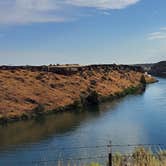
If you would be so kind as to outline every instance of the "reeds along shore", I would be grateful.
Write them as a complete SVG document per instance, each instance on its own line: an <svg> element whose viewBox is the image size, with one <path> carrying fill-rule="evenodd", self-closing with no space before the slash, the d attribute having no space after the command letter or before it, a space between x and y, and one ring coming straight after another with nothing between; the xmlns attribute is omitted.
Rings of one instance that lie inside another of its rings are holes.
<svg viewBox="0 0 166 166"><path fill-rule="evenodd" d="M92 104L96 104L107 99L111 100L120 97L124 96L128 94L134 93L138 90L143 91L145 88L144 84L154 82L157 80L147 75L138 67L131 66L101 65L94 65L90 66L82 67L77 67L75 72L73 68L68 67L66 68L56 68L58 67L49 68L49 71L44 71L43 68L30 68L10 67L0 68L0 122L3 123L14 121L22 120L26 120L41 115L63 111L68 110L75 110L85 105Z"/></svg>

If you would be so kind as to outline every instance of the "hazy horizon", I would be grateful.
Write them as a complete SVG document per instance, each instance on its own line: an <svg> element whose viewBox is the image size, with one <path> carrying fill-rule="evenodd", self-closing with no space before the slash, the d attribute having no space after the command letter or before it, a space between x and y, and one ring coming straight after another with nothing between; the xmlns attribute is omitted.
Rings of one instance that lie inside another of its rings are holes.
<svg viewBox="0 0 166 166"><path fill-rule="evenodd" d="M109 63L83 63L85 64L81 63L83 64L79 63L55 63L53 62L49 64L48 63L46 64L42 63L44 64L34 64L36 63L32 64L34 63L30 64L20 64L22 63L18 64L0 64L0 66L35 66L50 65L81 65L79 66L84 65L82 66L86 65L84 66L89 65L100 65L104 64L102 65L106 64L110 65L108 64L124 65L132 65L147 64L154 64L162 61L163 60L160 61L153 62L149 62L145 63L147 62L139 63L113 63L115 62Z"/></svg>

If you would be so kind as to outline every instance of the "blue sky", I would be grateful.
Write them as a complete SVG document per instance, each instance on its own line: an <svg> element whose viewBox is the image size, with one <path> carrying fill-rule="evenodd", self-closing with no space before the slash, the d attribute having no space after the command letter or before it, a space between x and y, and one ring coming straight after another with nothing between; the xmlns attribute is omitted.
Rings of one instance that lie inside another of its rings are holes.
<svg viewBox="0 0 166 166"><path fill-rule="evenodd" d="M0 0L0 64L16 65L27 64L37 65L44 64L69 63L89 64L100 63L124 63L128 64L133 63L140 63L155 62L166 59L166 1L164 0L81 0Z"/></svg>

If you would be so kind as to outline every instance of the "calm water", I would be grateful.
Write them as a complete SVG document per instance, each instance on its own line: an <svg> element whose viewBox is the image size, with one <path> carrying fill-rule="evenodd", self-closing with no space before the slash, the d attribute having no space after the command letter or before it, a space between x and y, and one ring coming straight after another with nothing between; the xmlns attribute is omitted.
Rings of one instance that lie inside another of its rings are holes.
<svg viewBox="0 0 166 166"><path fill-rule="evenodd" d="M112 102L103 103L98 107L94 107L79 113L69 112L61 114L53 115L37 120L22 122L11 124L6 127L0 127L0 166L30 165L45 165L45 163L43 162L37 164L32 161L49 160L50 163L46 165L56 165L52 163L55 159L66 158L74 158L98 156L104 156L108 149L104 147L87 149L81 148L76 149L72 147L96 146L105 145L111 140L113 144L148 144L152 143L153 144L166 143L166 79L159 79L159 83L149 85L144 94L128 96L122 99ZM127 148L119 147L119 150L131 151Z"/></svg>

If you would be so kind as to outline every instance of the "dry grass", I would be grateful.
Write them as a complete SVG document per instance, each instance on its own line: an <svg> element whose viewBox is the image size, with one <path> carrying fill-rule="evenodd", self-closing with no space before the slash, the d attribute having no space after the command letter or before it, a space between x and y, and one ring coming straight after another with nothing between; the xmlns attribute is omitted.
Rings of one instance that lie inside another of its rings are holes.
<svg viewBox="0 0 166 166"><path fill-rule="evenodd" d="M113 157L113 166L166 166L166 151L160 151L156 154L153 154L152 151L148 150L146 150L143 148L139 148L135 150L132 155L123 155L119 153L116 153ZM100 164L96 162L91 162L93 163L86 165L88 164L79 164L79 166L104 166L108 166L108 164L104 165L100 165ZM69 166L78 166L77 164L70 164L70 162L66 165ZM65 166L59 162L58 165L59 166Z"/></svg>
<svg viewBox="0 0 166 166"><path fill-rule="evenodd" d="M44 111L52 110L69 105L80 99L80 96L82 93L87 94L89 88L95 90L99 95L103 96L107 96L122 92L123 90L132 86L134 87L140 85L140 80L142 73L134 71L123 71L113 70L115 71L105 73L104 71L84 71L82 74L78 73L70 76L66 76L49 72L43 72L37 71L33 72L28 70L22 70L20 69L15 71L11 70L1 70L0 73L0 117L6 117L10 118L19 117L25 114L31 113L39 104L43 106ZM93 83L95 79L95 84Z"/></svg>
<svg viewBox="0 0 166 166"><path fill-rule="evenodd" d="M156 154L153 154L151 150L146 150L143 148L137 148L133 153L131 156L118 154L114 155L113 160L114 166L124 166L122 165L131 166L166 166L166 151L160 151Z"/></svg>

